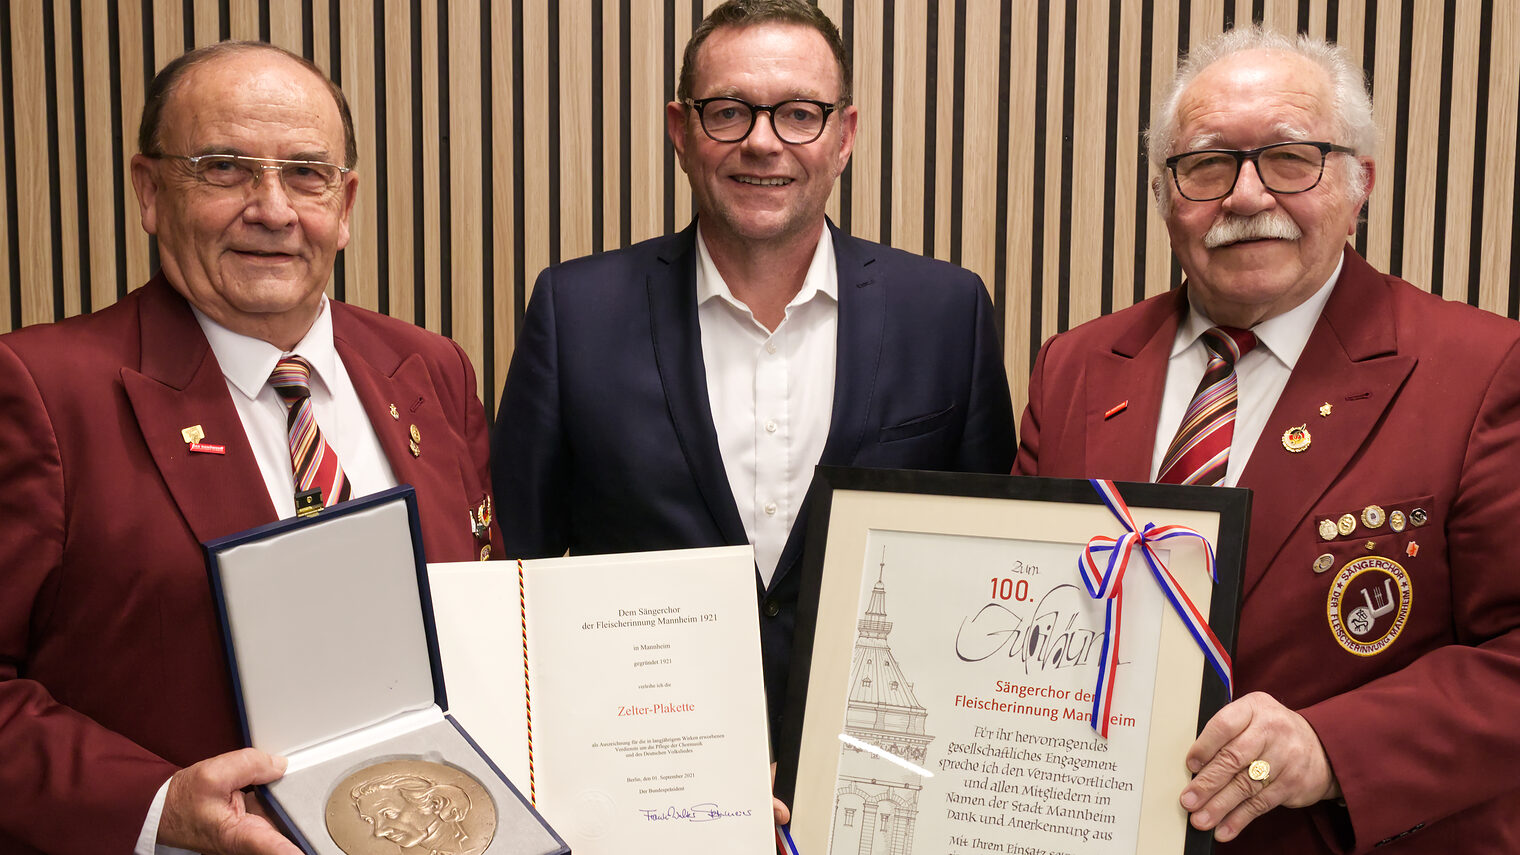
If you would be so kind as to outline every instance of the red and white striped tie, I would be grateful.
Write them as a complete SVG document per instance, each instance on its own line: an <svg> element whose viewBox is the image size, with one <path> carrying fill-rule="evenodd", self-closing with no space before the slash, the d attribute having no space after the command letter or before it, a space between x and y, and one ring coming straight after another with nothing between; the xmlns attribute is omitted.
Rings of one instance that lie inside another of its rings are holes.
<svg viewBox="0 0 1520 855"><path fill-rule="evenodd" d="M310 399L309 381L311 372L311 365L298 355L279 360L269 382L285 403L288 410L287 427L296 494L313 489L320 490L324 506L347 500L350 496L351 486L338 460L336 453L324 438L317 424Z"/></svg>
<svg viewBox="0 0 1520 855"><path fill-rule="evenodd" d="M1210 352L1209 362L1175 437L1168 448L1157 478L1157 483L1183 484L1212 486L1221 482L1225 477L1233 434L1237 400L1236 361L1256 345L1257 339L1251 332L1232 328L1213 327L1203 333L1202 339Z"/></svg>

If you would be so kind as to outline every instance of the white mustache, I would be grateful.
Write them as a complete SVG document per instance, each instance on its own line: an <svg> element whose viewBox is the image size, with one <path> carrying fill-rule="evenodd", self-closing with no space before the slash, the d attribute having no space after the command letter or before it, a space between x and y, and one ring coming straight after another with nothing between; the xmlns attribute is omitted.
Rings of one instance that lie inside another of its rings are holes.
<svg viewBox="0 0 1520 855"><path fill-rule="evenodd" d="M1204 246L1210 250L1245 240L1260 239L1274 239L1297 240L1302 237L1302 232L1293 220L1286 213L1279 211L1263 211L1248 217L1226 213L1207 231L1203 238Z"/></svg>

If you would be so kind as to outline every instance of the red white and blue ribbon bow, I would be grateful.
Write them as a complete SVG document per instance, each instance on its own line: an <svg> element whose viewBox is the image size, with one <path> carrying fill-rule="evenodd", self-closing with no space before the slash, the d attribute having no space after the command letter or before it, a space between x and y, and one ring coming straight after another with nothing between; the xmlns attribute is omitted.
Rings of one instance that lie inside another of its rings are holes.
<svg viewBox="0 0 1520 855"><path fill-rule="evenodd" d="M1106 601L1105 634L1091 717L1091 726L1107 739L1122 622L1123 581L1130 557L1137 547L1168 600L1232 696L1231 658L1194 604L1157 555L1155 545L1174 538L1197 538L1205 548L1207 573L1216 582L1213 552L1208 540L1195 530L1181 525L1157 526L1149 522L1142 528L1137 526L1131 513L1111 480L1089 479L1103 501L1126 528L1126 533L1117 539L1105 536L1092 537L1078 560L1080 574L1091 597Z"/></svg>

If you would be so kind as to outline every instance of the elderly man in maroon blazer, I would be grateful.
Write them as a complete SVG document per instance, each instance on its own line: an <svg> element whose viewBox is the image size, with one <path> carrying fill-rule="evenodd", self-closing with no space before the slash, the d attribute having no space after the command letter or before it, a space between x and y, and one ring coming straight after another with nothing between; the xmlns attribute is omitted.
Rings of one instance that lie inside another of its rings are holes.
<svg viewBox="0 0 1520 855"><path fill-rule="evenodd" d="M1200 47L1185 62L1149 136L1157 199L1187 281L1181 288L1050 339L1035 362L1017 469L1022 474L1244 486L1254 493L1234 677L1238 698L1210 720L1184 760L1196 776L1179 798L1196 828L1211 829L1230 852L1514 853L1520 850L1520 575L1513 566L1520 501L1520 324L1442 300L1375 270L1346 244L1373 184L1375 129L1362 75L1343 49L1245 28Z"/></svg>
<svg viewBox="0 0 1520 855"><path fill-rule="evenodd" d="M162 270L150 283L100 313L0 336L0 795L0 852L136 852L298 853L295 847L246 806L240 789L279 777L285 762L240 745L238 724L200 542L293 515L296 490L314 486L328 503L401 484L414 486L430 559L485 558L499 535L480 511L488 507L485 426L472 368L457 344L411 325L325 299L335 254L346 244L357 182L351 121L342 95L312 64L269 45L221 44L190 53L165 67L150 89L133 174L145 229L158 238Z"/></svg>

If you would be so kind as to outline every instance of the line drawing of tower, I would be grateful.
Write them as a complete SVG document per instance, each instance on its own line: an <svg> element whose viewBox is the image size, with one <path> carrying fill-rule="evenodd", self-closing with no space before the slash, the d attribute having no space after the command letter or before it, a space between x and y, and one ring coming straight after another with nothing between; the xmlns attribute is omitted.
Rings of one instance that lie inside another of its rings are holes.
<svg viewBox="0 0 1520 855"><path fill-rule="evenodd" d="M884 578L887 550L883 545L878 577L857 627L846 716L846 735L921 768L932 737L925 732L927 710L917 699L887 641L893 625L887 618ZM911 768L845 742L842 748L830 849L833 855L912 855L922 777Z"/></svg>

